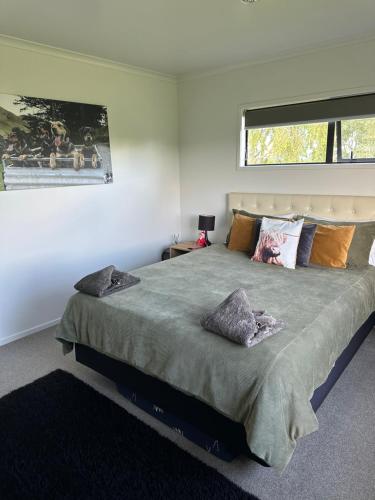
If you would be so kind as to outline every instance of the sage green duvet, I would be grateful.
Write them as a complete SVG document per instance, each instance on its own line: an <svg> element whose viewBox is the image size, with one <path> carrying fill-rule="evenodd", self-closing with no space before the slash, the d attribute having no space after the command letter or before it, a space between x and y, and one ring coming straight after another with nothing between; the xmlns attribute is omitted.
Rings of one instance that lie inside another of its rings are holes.
<svg viewBox="0 0 375 500"><path fill-rule="evenodd" d="M130 364L205 402L233 420L243 423L251 451L281 472L288 464L298 439L316 430L319 424L310 403L314 390L324 382L338 357L360 326L375 309L375 267L352 270L305 268L289 269L250 261L246 254L229 251L223 244L213 246L131 272L142 279L138 285L101 299L80 293L71 296L56 336L68 351L75 342L87 345L102 353ZM255 309L265 309L276 318L284 320L287 328L249 349L205 330L200 325L201 316L212 309L238 287L243 287Z"/></svg>

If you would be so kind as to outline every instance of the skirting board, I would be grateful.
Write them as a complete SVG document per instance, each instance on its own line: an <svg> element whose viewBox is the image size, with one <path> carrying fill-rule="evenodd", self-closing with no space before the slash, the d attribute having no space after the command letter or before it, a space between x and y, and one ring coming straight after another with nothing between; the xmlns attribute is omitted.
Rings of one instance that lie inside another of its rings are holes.
<svg viewBox="0 0 375 500"><path fill-rule="evenodd" d="M52 320L46 322L13 334L7 336L0 339L0 347L5 345L9 343L20 339L27 336L38 332L53 326L55 326L60 323L61 317L56 319Z"/></svg>

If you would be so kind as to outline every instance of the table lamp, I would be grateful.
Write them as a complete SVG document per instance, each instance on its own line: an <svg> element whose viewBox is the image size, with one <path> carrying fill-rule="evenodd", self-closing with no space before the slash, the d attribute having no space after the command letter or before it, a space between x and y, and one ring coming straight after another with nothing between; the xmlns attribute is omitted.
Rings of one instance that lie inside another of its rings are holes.
<svg viewBox="0 0 375 500"><path fill-rule="evenodd" d="M199 215L199 218L198 229L204 231L205 235L205 246L207 246L211 245L210 241L208 240L207 231L211 231L214 230L215 224L215 216L211 215Z"/></svg>

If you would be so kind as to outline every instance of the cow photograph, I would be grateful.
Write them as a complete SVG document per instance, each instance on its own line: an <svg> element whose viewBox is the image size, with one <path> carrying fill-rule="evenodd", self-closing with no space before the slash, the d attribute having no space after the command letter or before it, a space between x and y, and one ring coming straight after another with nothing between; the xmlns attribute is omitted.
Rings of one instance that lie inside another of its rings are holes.
<svg viewBox="0 0 375 500"><path fill-rule="evenodd" d="M23 189L110 183L113 181L109 137L107 109L102 105L79 103L35 97L0 94L0 191Z"/></svg>

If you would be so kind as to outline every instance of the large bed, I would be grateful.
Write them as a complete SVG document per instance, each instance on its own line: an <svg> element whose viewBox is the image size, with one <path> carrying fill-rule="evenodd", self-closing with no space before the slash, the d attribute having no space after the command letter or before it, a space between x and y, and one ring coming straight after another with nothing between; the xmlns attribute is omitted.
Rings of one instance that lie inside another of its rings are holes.
<svg viewBox="0 0 375 500"><path fill-rule="evenodd" d="M68 304L57 335L67 353L75 344L77 359L133 390L139 391L144 399L153 398L153 403L181 417L205 433L210 432L232 447L282 471L290 460L298 439L318 429L316 410L375 322L375 268L370 266L356 269L300 268L294 270L250 261L247 254L228 250L224 244L216 244L208 248L132 271L141 281L137 286L101 299L80 293L73 295ZM264 195L245 193L231 193L228 198L228 209L237 208L270 215L292 212L320 217L329 215L341 220L362 220L375 219L375 199L368 197L281 195ZM200 325L201 316L211 310L235 289L243 287L255 309L265 309L275 317L284 321L286 326L281 332L250 348L246 348L205 330Z"/></svg>

